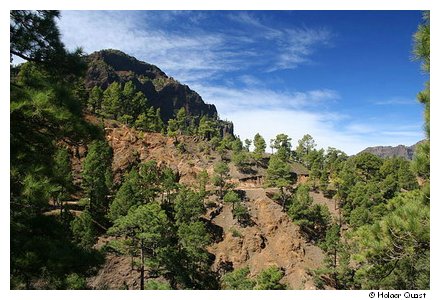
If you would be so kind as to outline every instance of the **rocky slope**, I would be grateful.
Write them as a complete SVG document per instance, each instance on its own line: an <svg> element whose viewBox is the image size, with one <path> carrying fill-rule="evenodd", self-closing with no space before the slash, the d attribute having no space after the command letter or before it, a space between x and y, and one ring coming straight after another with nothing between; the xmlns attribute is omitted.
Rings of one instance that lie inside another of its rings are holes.
<svg viewBox="0 0 440 300"><path fill-rule="evenodd" d="M104 89L113 82L117 82L124 83L131 80L135 85L147 98L150 104L157 108L161 109L162 118L166 121L173 117L177 110L184 107L188 113L194 116L206 115L212 117L217 116L217 111L214 105L205 103L199 94L192 90L186 85L181 84L173 78L168 76L156 66L140 61L118 50L103 50L93 53L86 57L88 67L85 78L85 84L87 89L98 86Z"/></svg>
<svg viewBox="0 0 440 300"><path fill-rule="evenodd" d="M412 160L416 147L421 141L409 147L408 146L400 145L394 147L392 146L381 146L369 147L365 149L360 152L359 153L367 152L378 156L382 158L401 157L406 158L404 159Z"/></svg>
<svg viewBox="0 0 440 300"><path fill-rule="evenodd" d="M213 242L207 249L213 256L212 270L220 275L232 268L238 268L249 266L252 276L273 264L283 269L285 276L281 281L293 289L315 289L314 283L309 271L322 265L325 256L320 248L307 242L301 234L299 229L282 210L280 206L265 195L268 190L257 184L253 185L241 183L235 178L238 170L230 163L232 181L239 185L236 188L244 192L247 200L245 204L248 209L251 219L250 225L243 227L233 218L231 205L224 203L221 213L210 219L209 210L204 217L214 233ZM122 125L118 122L106 120L105 125L106 139L113 150L114 157L112 166L116 182L120 181L124 173L133 164L154 159L160 164L166 165L178 172L180 184L196 186L196 175L205 168L211 176L213 173L213 165L221 159L218 154L208 150L201 151L204 142L195 137L185 136L178 137L180 143L184 144L185 151L178 150L173 143L173 139L157 133L143 133ZM122 288L137 289L139 273L131 268L130 258L109 253L106 257L106 261L95 276L88 278L89 286L96 289L118 289ZM74 159L75 176L80 180L81 165L88 151L85 147L72 150L77 154ZM108 237L102 236L96 246L98 248L106 243ZM212 195L205 201L219 204L216 196ZM89 122L99 122L94 116L88 116Z"/></svg>
<svg viewBox="0 0 440 300"><path fill-rule="evenodd" d="M221 274L226 266L233 266L234 269L249 266L252 276L273 265L282 269L285 275L281 281L291 289L315 289L313 280L308 271L317 268L322 264L324 255L321 249L309 243L301 236L298 226L294 224L280 206L266 196L266 189L260 188L243 188L249 200L245 203L251 216L251 225L243 228L238 223L232 216L232 209L227 203L220 214L213 219L213 224L221 227L224 233L223 240L210 246L208 250L215 255L213 269Z"/></svg>

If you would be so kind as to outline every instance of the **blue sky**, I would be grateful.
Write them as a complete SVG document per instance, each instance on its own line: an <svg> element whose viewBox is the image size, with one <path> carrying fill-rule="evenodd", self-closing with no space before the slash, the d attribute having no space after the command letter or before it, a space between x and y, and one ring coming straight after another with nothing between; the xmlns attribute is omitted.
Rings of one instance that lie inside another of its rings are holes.
<svg viewBox="0 0 440 300"><path fill-rule="evenodd" d="M258 131L268 141L279 133L287 133L295 144L306 132L313 136L319 147L333 146L353 155L368 146L383 145L413 144L423 138L423 108L415 99L428 77L420 71L420 64L411 60L412 36L421 20L421 12L417 11L63 11L59 24L64 42L70 50L81 45L87 53L106 48L119 49L139 59L156 65L169 75L197 91L207 103L215 103L221 118L235 122L235 132L242 138L252 138Z"/></svg>

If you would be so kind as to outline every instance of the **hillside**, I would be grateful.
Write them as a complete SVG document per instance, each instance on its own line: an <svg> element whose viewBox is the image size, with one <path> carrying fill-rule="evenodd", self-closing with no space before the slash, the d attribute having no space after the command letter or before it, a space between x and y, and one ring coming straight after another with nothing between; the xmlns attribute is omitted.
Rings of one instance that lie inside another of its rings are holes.
<svg viewBox="0 0 440 300"><path fill-rule="evenodd" d="M425 109L426 140L418 146L412 161L401 158L382 158L367 151L351 156L336 148L320 149L312 136L306 133L296 144L285 132L277 134L267 142L258 131L252 139L242 140L234 134L232 123L220 119L214 106L204 102L196 92L168 76L157 67L136 59L116 50L104 50L85 56L81 50L71 52L64 47L58 26L59 11L21 11L10 11L11 62L18 56L27 62L11 67L10 88L10 204L8 210L10 222L9 289L55 289L78 290L94 289L187 290L268 290L306 289L426 290L430 288L430 159L429 124L430 108L429 83L418 96ZM423 59L423 68L429 72L429 14L425 16L415 36L415 54ZM374 150L381 155L390 151L387 147ZM401 146L395 152L408 155ZM268 145L273 149L271 154L265 152ZM297 122L297 128L307 129Z"/></svg>
<svg viewBox="0 0 440 300"><path fill-rule="evenodd" d="M233 216L231 205L218 200L214 193L204 201L210 207L203 217L211 231L213 243L209 245L208 250L212 256L212 271L219 274L238 268L250 267L252 277L268 267L274 265L283 269L285 274L281 282L294 289L316 289L310 271L322 265L324 257L322 250L303 237L298 226L294 224L280 206L265 195L268 191L274 193L277 189L267 189L260 183L250 183L242 179L251 176L241 173L232 162L228 164L232 175L228 182L235 183L234 189L245 193L246 200L245 204L249 212L252 225L243 227ZM186 150L182 153L174 144L174 139L155 133L140 132L111 120L106 120L105 125L106 139L113 151L112 169L115 183L121 183L123 174L134 164L143 163L153 160L160 166L167 166L173 169L179 177L179 183L196 188L198 184L197 177L202 170L207 170L210 177L214 176L214 165L221 160L221 156L214 151L203 153L198 150L207 142L191 136L179 136L178 140ZM127 289L139 289L138 272L131 269L129 256L118 256L108 253L104 264L95 276L88 279L90 287L98 289L106 288L117 289L123 287L120 283L125 282ZM74 175L77 181L81 181L82 166L87 155L87 148L71 148L72 153L79 153L78 157L73 157ZM110 237L102 235L95 247L98 249L106 245ZM221 213L210 219L213 203L217 208L222 207ZM99 122L96 117L90 115L86 118L92 123ZM207 189L213 192L217 189L212 185L208 185ZM255 169L259 173L265 173L265 169ZM333 202L327 198L328 206Z"/></svg>

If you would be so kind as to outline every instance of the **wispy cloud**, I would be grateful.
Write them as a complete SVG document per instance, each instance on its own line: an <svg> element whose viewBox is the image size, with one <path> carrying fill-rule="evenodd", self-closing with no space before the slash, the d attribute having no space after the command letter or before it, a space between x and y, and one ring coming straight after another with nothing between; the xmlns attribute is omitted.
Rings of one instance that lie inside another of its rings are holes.
<svg viewBox="0 0 440 300"><path fill-rule="evenodd" d="M374 101L373 103L376 105L384 105L382 106L389 105L415 105L419 103L415 100L417 99L409 99L398 97L394 97L394 98L383 100Z"/></svg>
<svg viewBox="0 0 440 300"><path fill-rule="evenodd" d="M326 89L295 92L281 92L270 89L261 88L253 86L240 89L222 86L196 84L192 87L200 93L202 97L210 102L215 103L220 112L226 114L236 111L252 109L300 109L315 108L318 106L325 107L328 102L338 101L340 95L335 91Z"/></svg>
<svg viewBox="0 0 440 300"><path fill-rule="evenodd" d="M352 155L370 145L387 145L412 144L416 138L423 138L421 128L405 128L398 123L371 122L335 112L333 107L341 101L341 95L335 89L322 87L305 90L289 89L281 90L271 87L268 80L276 80L275 71L298 68L302 65L316 63L313 56L319 49L331 46L335 33L326 28L276 26L274 22L255 12L232 12L226 13L214 21L223 25L208 27L206 20L210 18L212 12L155 11L64 11L59 24L63 40L70 49L82 45L87 53L107 48L119 49L139 59L156 65L178 80L189 85L201 95L206 102L215 104L221 116L234 122L236 132L242 138L252 138L258 131L268 140L283 132L292 137L294 144L306 133L312 134L320 147L334 146ZM376 105L387 105L406 104L407 99L394 98L370 102ZM267 74L266 78L259 77L255 74Z"/></svg>
<svg viewBox="0 0 440 300"><path fill-rule="evenodd" d="M272 57L271 63L267 71L274 71L282 69L293 69L297 67L301 64L311 62L311 56L317 48L331 45L331 41L334 35L328 28L310 28L306 27L286 28L276 28L268 25L255 14L247 12L242 12L229 15L229 18L237 23L241 24L254 29L256 36L251 39L252 42L266 40L272 44L271 50L271 54L266 57Z"/></svg>
<svg viewBox="0 0 440 300"><path fill-rule="evenodd" d="M255 17L247 13L229 14L234 19L242 25L251 26L252 29L242 27L225 29L214 31L205 30L200 24L209 16L209 12L187 13L189 12L160 12L64 11L59 24L64 42L71 48L78 46L83 46L86 52L90 52L106 48L116 48L161 67L166 72L186 83L190 83L222 77L233 71L259 68L263 71L272 71L280 69L291 69L310 60L315 47L327 44L331 36L328 30L303 28L287 28L279 29L265 25ZM271 47L260 47L262 42L267 45Z"/></svg>

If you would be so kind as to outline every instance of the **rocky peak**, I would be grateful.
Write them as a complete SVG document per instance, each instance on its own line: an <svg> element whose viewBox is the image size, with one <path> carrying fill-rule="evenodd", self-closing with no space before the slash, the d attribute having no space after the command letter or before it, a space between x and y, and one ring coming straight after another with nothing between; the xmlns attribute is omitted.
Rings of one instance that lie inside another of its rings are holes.
<svg viewBox="0 0 440 300"><path fill-rule="evenodd" d="M172 78L168 76L156 66L141 61L118 50L111 50L102 50L91 54L86 58L88 66L85 78L85 85L89 89L95 86L99 86L104 89L113 82L118 82L123 83L131 81L135 84L136 88L142 92L147 98L151 105L161 109L162 118L166 121L174 117L176 112L181 108L184 107L187 113L194 116L199 116L206 115L212 117L217 117L217 111L215 105L205 103L199 94Z"/></svg>

